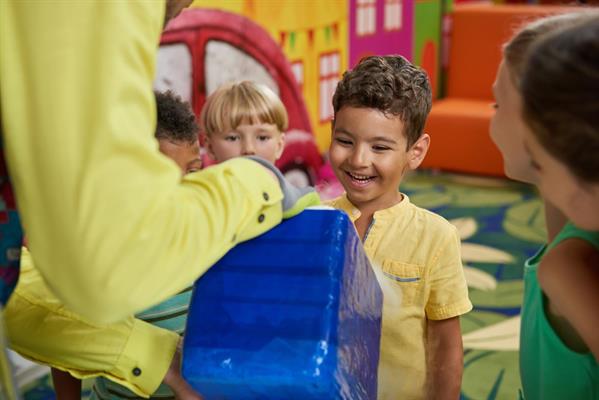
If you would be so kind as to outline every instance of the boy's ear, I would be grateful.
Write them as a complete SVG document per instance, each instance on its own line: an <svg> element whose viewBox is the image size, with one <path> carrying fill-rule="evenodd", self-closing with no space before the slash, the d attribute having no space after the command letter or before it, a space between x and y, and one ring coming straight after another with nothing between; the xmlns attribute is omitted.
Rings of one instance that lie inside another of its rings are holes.
<svg viewBox="0 0 599 400"><path fill-rule="evenodd" d="M430 144L430 136L424 132L420 137L412 146L408 152L408 165L411 170L418 168L424 159L428 151Z"/></svg>
<svg viewBox="0 0 599 400"><path fill-rule="evenodd" d="M210 157L214 160L216 160L216 158L213 150L211 138L209 135L205 134L204 137L204 144L207 150Z"/></svg>
<svg viewBox="0 0 599 400"><path fill-rule="evenodd" d="M276 155L275 160L278 160L281 156L284 150L285 144L285 133L283 132L281 132L279 137L278 139Z"/></svg>

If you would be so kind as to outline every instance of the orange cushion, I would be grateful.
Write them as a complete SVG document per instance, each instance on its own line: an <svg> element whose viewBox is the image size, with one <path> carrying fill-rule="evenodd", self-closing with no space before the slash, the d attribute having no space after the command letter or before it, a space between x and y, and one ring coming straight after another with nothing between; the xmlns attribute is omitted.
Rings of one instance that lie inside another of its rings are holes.
<svg viewBox="0 0 599 400"><path fill-rule="evenodd" d="M495 77L496 71L501 59L501 47L514 33L518 29L526 23L546 15L575 10L575 7L553 6L472 4L459 4L454 7L451 38L449 49L449 59L447 87L447 97L454 97L484 99L492 99L491 87Z"/></svg>
<svg viewBox="0 0 599 400"><path fill-rule="evenodd" d="M444 99L434 102L424 131L431 135L431 146L422 166L460 172L499 176L504 176L502 157L489 136L489 123L494 111L489 101L484 101L460 99Z"/></svg>

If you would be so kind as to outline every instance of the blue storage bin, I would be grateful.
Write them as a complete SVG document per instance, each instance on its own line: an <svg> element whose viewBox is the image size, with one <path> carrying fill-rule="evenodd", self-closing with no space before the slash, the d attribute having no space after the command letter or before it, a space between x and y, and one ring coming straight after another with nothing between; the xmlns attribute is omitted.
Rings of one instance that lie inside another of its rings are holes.
<svg viewBox="0 0 599 400"><path fill-rule="evenodd" d="M352 223L344 213L336 210L308 210L282 223L262 236L236 246L195 283L184 340L182 373L186 380L208 400L225 399L237 400L252 399L270 400L297 399L376 399L382 306L382 293Z"/></svg>

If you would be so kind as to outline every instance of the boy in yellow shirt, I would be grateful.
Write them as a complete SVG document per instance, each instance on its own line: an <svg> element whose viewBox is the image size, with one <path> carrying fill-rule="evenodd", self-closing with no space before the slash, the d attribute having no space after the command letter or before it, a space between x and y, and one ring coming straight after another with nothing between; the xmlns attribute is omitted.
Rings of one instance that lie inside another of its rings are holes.
<svg viewBox="0 0 599 400"><path fill-rule="evenodd" d="M459 317L472 309L460 257L460 241L456 229L442 217L413 205L407 196L397 190L406 172L416 169L424 159L430 143L430 137L422 131L431 106L431 91L426 74L400 56L373 57L364 58L353 70L346 72L337 87L333 98L334 116L332 138L329 154L332 168L346 191L342 196L331 201L330 205L347 212L355 226L380 280L384 295L381 347L378 375L378 400L436 399L458 399L463 366L463 351Z"/></svg>

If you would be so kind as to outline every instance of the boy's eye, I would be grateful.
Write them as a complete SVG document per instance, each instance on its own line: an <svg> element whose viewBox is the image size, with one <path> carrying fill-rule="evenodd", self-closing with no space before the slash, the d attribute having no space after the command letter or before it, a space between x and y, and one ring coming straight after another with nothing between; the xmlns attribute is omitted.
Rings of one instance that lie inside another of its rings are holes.
<svg viewBox="0 0 599 400"><path fill-rule="evenodd" d="M492 103L490 106L494 109L498 109L498 107L499 107L497 103Z"/></svg>
<svg viewBox="0 0 599 400"><path fill-rule="evenodd" d="M239 136L233 135L229 135L225 136L224 140L229 141L237 141L239 138Z"/></svg>
<svg viewBox="0 0 599 400"><path fill-rule="evenodd" d="M386 146L380 145L374 145L372 146L373 150L378 151L383 151L390 150L390 148Z"/></svg>
<svg viewBox="0 0 599 400"><path fill-rule="evenodd" d="M340 144L342 145L346 145L347 146L352 144L352 142L350 140L342 138L335 138L335 141Z"/></svg>
<svg viewBox="0 0 599 400"><path fill-rule="evenodd" d="M271 139L271 137L269 136L264 135L260 135L259 137L258 135L258 140L261 141L267 141Z"/></svg>

